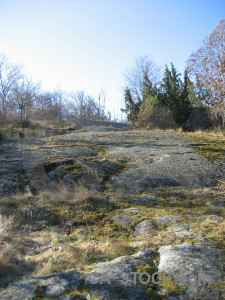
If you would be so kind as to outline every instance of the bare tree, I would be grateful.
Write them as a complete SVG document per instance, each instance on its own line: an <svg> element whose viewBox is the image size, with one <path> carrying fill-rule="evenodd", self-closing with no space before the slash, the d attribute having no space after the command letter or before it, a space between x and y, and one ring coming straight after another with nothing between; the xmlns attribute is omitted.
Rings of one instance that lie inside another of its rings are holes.
<svg viewBox="0 0 225 300"><path fill-rule="evenodd" d="M147 75L148 80L153 84L151 85L157 85L159 82L161 75L161 67L158 67L154 61L148 58L148 56L140 56L136 61L135 66L130 69L124 74L125 78L126 86L130 91L133 99L138 102L142 102L143 98L144 79Z"/></svg>
<svg viewBox="0 0 225 300"><path fill-rule="evenodd" d="M63 120L66 118L87 119L91 120L98 119L107 120L108 118L105 113L105 104L106 94L102 89L98 95L97 99L87 94L83 91L74 92L67 94L62 90L57 89L53 92L40 92L40 84L33 83L32 81L27 79L22 73L20 68L16 65L12 65L4 55L0 55L0 116L1 124L4 124L6 120L14 121L17 120L23 121L32 119L46 121L44 120L58 121Z"/></svg>
<svg viewBox="0 0 225 300"><path fill-rule="evenodd" d="M101 90L98 94L98 105L97 109L98 119L100 120L103 115L104 118L105 112L105 107L106 97L106 93L102 88Z"/></svg>
<svg viewBox="0 0 225 300"><path fill-rule="evenodd" d="M45 92L39 93L35 100L35 106L33 110L33 116L35 119L44 120L58 121L63 120L66 113L65 112L65 103L64 105L65 92L61 90L57 90L53 92Z"/></svg>
<svg viewBox="0 0 225 300"><path fill-rule="evenodd" d="M21 82L15 87L13 89L11 97L11 101L15 104L15 108L18 109L19 113L19 117L20 121L27 120L31 117L32 113L32 109L35 103L35 97L36 99L38 93L39 85L35 84L30 80L24 78L22 82Z"/></svg>
<svg viewBox="0 0 225 300"><path fill-rule="evenodd" d="M67 107L70 111L70 115L77 119L92 120L107 120L108 118L106 115L105 109L105 105L106 93L102 90L101 90L97 97L97 100L93 97L87 94L83 91L74 92L70 93L69 97L70 99L69 103L67 103Z"/></svg>
<svg viewBox="0 0 225 300"><path fill-rule="evenodd" d="M2 116L2 121L3 123L7 120L9 103L11 94L13 90L18 84L18 83L22 78L23 76L21 72L21 68L15 65L11 64L5 55L1 54L0 57L0 109Z"/></svg>
<svg viewBox="0 0 225 300"><path fill-rule="evenodd" d="M196 85L195 86L199 95L200 99L205 102L208 106L213 107L220 106L224 103L225 99L225 20L221 20L217 26L209 36L205 38L199 50L191 54L190 58L188 59L187 64L188 70L195 80Z"/></svg>

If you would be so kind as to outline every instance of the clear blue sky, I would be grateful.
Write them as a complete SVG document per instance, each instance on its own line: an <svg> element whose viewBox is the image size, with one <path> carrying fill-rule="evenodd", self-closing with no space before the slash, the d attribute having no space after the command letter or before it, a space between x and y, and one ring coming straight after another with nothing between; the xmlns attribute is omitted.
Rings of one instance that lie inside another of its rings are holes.
<svg viewBox="0 0 225 300"><path fill-rule="evenodd" d="M35 80L40 80L44 90L53 90L58 87L68 90L85 90L90 93L94 94L99 92L101 88L106 90L108 97L107 108L118 113L123 103L123 94L122 89L124 82L123 73L129 68L133 66L138 56L147 55L157 63L163 66L172 62L180 72L184 71L186 61L192 52L199 48L203 39L212 32L220 20L225 18L225 0L103 0L0 0L0 53L5 53L14 63L23 64L25 73Z"/></svg>

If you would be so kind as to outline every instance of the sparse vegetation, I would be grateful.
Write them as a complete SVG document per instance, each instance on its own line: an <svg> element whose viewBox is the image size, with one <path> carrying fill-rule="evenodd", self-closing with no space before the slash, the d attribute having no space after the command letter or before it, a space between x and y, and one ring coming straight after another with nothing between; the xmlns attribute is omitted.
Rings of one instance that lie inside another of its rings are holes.
<svg viewBox="0 0 225 300"><path fill-rule="evenodd" d="M208 203L224 199L225 193L222 180L207 188L160 187L149 190L136 191L122 186L118 188L108 187L117 183L117 178L139 167L135 162L144 160L148 163L155 159L155 155L149 152L137 153L130 157L127 152L120 156L112 154L120 147L124 150L151 142L155 139L157 145L159 142L158 135L178 136L189 146L182 135L192 140L196 140L198 146L206 143L216 152L213 147L217 147L220 156L208 155L208 148L194 149L200 154L210 159L222 162L224 134L215 132L195 132L189 133L173 130L148 132L140 130L127 133L81 133L68 135L73 138L64 141L63 136L49 138L47 147L43 139L41 144L28 143L31 150L34 146L36 151L43 150L42 162L46 176L62 171L63 176L53 177L54 186L33 190L27 187L23 193L14 193L0 198L0 286L4 288L15 279L19 279L24 275L29 276L41 276L74 269L85 274L96 268L96 263L109 261L119 257L135 254L139 249L149 249L153 251L151 255L153 265L142 264L136 271L140 272L144 271L150 274L157 272L160 261L159 248L166 245L179 245L183 243L209 243L215 246L223 258L225 230L224 222L221 218L224 213L224 206L212 206L212 212ZM145 292L153 299L163 299L182 294L186 291L183 286L167 283L158 285L152 284L142 285ZM167 229L173 222L159 226L156 219L170 215L182 217L178 224L180 227L192 223L182 235L179 231ZM144 234L135 233L136 226L145 220L151 220L153 229ZM125 215L132 218L129 224L125 226L112 220L119 214ZM67 187L63 180L66 175L75 175L76 181ZM135 201L149 198L157 201L135 205ZM66 291L68 295L83 295L82 288L76 291ZM179 151L169 151L168 156L179 155ZM70 153L79 153L79 158L74 158ZM212 214L219 218L205 219ZM118 143L111 143L112 138L118 139Z"/></svg>
<svg viewBox="0 0 225 300"><path fill-rule="evenodd" d="M89 191L81 185L70 191L61 185L56 191L42 191L38 195L31 197L27 195L13 196L1 199L0 206L1 216L0 220L1 238L2 242L1 247L1 285L7 284L5 273L19 274L23 273L25 264L33 274L40 275L63 271L75 268L79 270L89 270L97 262L110 260L122 255L129 255L135 252L134 248L129 245L129 240L133 242L142 240L141 236L136 237L119 226L111 223L112 216L121 212L130 203L126 201L121 203L121 193L118 199L111 202L101 194ZM136 214L133 226L145 218L153 218L168 214L180 214L184 216L204 209L207 202L219 196L223 197L224 193L211 189L189 191L184 189L173 188L169 190L160 189L155 191L160 201L156 204ZM142 247L157 250L160 246L176 244L186 240L178 237L173 233L162 227L161 231L153 230L143 241ZM215 221L203 221L200 226L192 227L192 231L207 239L213 239L219 246L224 240L224 223L219 223ZM158 261L158 256L154 254L153 259L157 267ZM29 233L29 238L23 235ZM15 277L8 277L9 281Z"/></svg>
<svg viewBox="0 0 225 300"><path fill-rule="evenodd" d="M213 161L220 166L220 162L224 162L225 158L225 133L222 131L205 131L197 130L199 131L192 132L186 133L188 132L182 133L188 138L196 141L196 143L191 142L193 143L190 144L197 152L208 160Z"/></svg>

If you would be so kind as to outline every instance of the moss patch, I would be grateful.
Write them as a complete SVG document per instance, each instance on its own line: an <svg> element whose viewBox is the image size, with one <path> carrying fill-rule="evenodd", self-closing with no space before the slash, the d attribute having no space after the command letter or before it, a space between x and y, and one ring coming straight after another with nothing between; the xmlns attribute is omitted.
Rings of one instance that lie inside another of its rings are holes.
<svg viewBox="0 0 225 300"><path fill-rule="evenodd" d="M188 138L196 141L199 143L190 143L190 147L191 146L195 149L197 153L204 157L208 160L213 160L217 165L221 165L219 161L225 161L225 136L221 136L219 137L213 134L208 134L204 133L200 134L192 133L184 133L183 135Z"/></svg>

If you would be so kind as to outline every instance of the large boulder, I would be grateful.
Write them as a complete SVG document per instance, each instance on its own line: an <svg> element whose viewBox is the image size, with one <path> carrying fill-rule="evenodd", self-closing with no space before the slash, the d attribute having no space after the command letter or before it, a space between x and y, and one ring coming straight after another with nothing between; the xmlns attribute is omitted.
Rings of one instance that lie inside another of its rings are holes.
<svg viewBox="0 0 225 300"><path fill-rule="evenodd" d="M224 280L223 266L223 262L216 248L209 244L203 243L185 243L177 246L164 246L159 249L160 257L159 272L164 272L174 277L174 282L177 284L186 288L185 293L185 299L224 299L225 294L222 290L218 288L218 284Z"/></svg>
<svg viewBox="0 0 225 300"><path fill-rule="evenodd" d="M134 279L134 272L137 272L137 267L143 265L152 265L152 259L150 258L151 250L140 250L137 254L129 256L122 256L110 261L98 264L96 269L88 273L85 282L85 286L89 289L91 296L95 296L97 300L98 299L112 299L116 300L125 299L133 300L144 299L149 299L137 276L137 280Z"/></svg>
<svg viewBox="0 0 225 300"><path fill-rule="evenodd" d="M188 119L184 125L184 129L189 130L194 130L201 129L205 130L206 129L210 129L217 125L219 125L220 121L219 119L213 118L211 111L207 108L201 107L197 107L193 108L191 113Z"/></svg>

